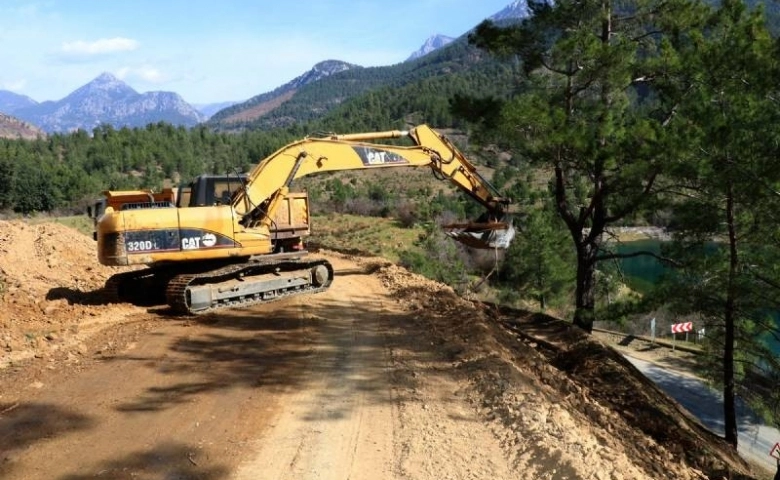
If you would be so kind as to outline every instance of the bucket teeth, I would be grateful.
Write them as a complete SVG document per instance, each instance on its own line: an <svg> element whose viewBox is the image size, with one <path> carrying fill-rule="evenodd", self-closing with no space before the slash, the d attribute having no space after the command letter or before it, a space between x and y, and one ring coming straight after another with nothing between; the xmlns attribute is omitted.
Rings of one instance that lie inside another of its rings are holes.
<svg viewBox="0 0 780 480"><path fill-rule="evenodd" d="M455 240L475 249L507 249L515 235L515 228L510 224L502 229L476 230L468 229L448 231L446 234Z"/></svg>
<svg viewBox="0 0 780 480"><path fill-rule="evenodd" d="M516 233L513 223L513 218L509 215L502 213L497 214L488 212L482 215L476 221L463 224L444 225L445 233L452 238L472 248L479 249L508 249Z"/></svg>

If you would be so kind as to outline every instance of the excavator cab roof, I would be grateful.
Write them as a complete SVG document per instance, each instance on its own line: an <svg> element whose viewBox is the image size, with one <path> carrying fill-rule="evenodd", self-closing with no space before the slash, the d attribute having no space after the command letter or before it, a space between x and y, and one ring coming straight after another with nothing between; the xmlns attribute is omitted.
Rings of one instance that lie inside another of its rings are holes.
<svg viewBox="0 0 780 480"><path fill-rule="evenodd" d="M247 178L247 174L204 174L197 177L187 184L181 184L179 194L180 202L186 202L185 206L181 204L178 206L196 207L201 206L224 205L230 204L233 194L243 186Z"/></svg>

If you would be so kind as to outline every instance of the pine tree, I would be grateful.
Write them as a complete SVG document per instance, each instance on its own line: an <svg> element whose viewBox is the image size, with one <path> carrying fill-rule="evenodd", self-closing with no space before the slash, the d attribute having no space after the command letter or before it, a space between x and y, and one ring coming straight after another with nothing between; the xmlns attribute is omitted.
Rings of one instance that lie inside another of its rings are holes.
<svg viewBox="0 0 780 480"><path fill-rule="evenodd" d="M764 406L776 404L780 395L776 386L758 394L751 386L780 371L780 362L768 347L767 336L780 340L780 333L771 312L780 310L780 199L780 112L778 108L776 79L780 73L777 45L766 28L761 9L750 12L740 0L726 0L708 16L706 26L682 52L688 75L684 95L677 110L677 132L691 147L671 171L685 200L677 206L673 220L677 232L674 253L680 266L670 278L665 293L682 313L698 313L706 332L708 351L716 358L710 358L715 381L723 387L726 440L737 447L736 395L740 395Z"/></svg>
<svg viewBox="0 0 780 480"><path fill-rule="evenodd" d="M544 311L552 303L569 293L574 274L573 268L574 262L571 243L567 241L565 229L552 209L531 210L522 228L508 250L499 273L501 283L508 284L514 289L524 292L524 296L529 296L538 302L540 310Z"/></svg>
<svg viewBox="0 0 780 480"><path fill-rule="evenodd" d="M655 93L656 79L673 73L680 66L670 37L682 35L699 17L696 4L681 1L635 0L627 3L605 0L564 1L548 2L531 2L532 16L521 25L501 28L488 21L480 25L470 37L470 43L499 54L518 56L523 61L526 74L523 93L504 105L497 130L533 164L550 170L553 201L570 234L576 254L576 282L574 323L590 333L595 319L597 262L616 256L603 250L609 226L631 219L631 215L653 200L656 184L671 156L666 147L667 126L674 110L674 99Z"/></svg>

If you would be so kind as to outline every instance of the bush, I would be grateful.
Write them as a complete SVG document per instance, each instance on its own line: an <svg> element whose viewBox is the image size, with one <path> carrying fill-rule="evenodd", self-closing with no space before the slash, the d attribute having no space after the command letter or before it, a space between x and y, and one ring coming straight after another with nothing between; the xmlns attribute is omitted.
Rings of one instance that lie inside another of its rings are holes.
<svg viewBox="0 0 780 480"><path fill-rule="evenodd" d="M410 270L434 280L454 286L467 280L467 269L464 259L464 253L458 247L453 240L447 237L436 227L431 227L426 233L422 234L417 244L423 248L423 252L411 251L401 252L400 259L401 265Z"/></svg>
<svg viewBox="0 0 780 480"><path fill-rule="evenodd" d="M398 204L396 211L396 216L400 225L404 228L413 228L420 220L417 206L412 201L404 200Z"/></svg>

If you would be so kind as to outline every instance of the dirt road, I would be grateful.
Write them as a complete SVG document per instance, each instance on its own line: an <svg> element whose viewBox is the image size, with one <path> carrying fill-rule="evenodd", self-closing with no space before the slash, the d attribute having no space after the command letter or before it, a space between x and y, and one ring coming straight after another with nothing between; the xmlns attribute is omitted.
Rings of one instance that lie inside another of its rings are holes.
<svg viewBox="0 0 780 480"><path fill-rule="evenodd" d="M0 477L7 479L154 478L246 479L511 478L511 468L492 434L477 418L476 410L459 392L463 388L415 332L399 328L410 323L395 301L389 297L380 282L346 259L334 259L338 277L329 293L295 298L250 310L234 311L190 319L160 318L158 314L143 314L134 321L146 324L142 332L128 327L113 340L120 349L88 359L75 371L55 367L41 370L28 385L22 385L11 399L6 389L0 427Z"/></svg>
<svg viewBox="0 0 780 480"><path fill-rule="evenodd" d="M63 226L0 222L0 478L5 479L368 479L689 480L709 478L756 479L722 441L697 424L617 353L560 320L523 311L507 312L463 299L450 288L415 275L384 260L321 252L337 268L336 280L326 293L290 298L264 306L188 318L170 317L163 306L149 310L125 304L104 304L99 290L113 270L95 264L93 240Z"/></svg>

